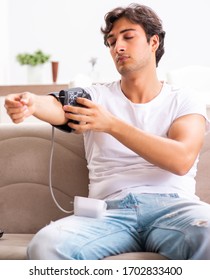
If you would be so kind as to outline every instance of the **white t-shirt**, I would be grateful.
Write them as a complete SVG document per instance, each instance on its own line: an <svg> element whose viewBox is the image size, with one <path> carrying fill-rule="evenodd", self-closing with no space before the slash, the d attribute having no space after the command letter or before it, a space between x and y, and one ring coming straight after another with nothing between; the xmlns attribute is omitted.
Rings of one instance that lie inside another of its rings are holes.
<svg viewBox="0 0 210 280"><path fill-rule="evenodd" d="M84 135L85 148L88 165L90 182L89 185L89 196L93 198L106 199L120 198L130 192L137 193L176 193L182 197L195 197L195 180L197 161L188 173L184 176L179 176L155 166L142 158L134 152L126 147L109 134L101 132L88 131ZM167 137L167 133L174 120L184 115L195 113L201 114L206 118L206 109L205 105L198 102L192 92L188 92L164 83L161 91L158 96L148 103L142 104L133 103L125 96L121 90L119 81L108 84L96 85L85 89L91 96L93 101L103 106L109 111L123 120L147 132L163 137Z"/></svg>

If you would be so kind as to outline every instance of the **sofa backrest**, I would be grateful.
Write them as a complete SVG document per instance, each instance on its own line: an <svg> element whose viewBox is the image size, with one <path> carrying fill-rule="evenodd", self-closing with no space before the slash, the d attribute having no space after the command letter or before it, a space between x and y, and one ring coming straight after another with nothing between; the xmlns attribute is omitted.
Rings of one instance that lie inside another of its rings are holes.
<svg viewBox="0 0 210 280"><path fill-rule="evenodd" d="M28 124L24 123L19 125L9 124L1 124L0 129L0 228L2 228L8 233L34 233L39 229L52 221L68 215L59 210L52 199L49 189L49 163L51 147L51 137L52 127L44 123ZM72 202L75 195L87 196L88 190L88 175L84 153L83 143L83 139L81 135L70 134L55 130L54 152L52 170L52 182L54 194L59 204L66 210L72 210Z"/></svg>
<svg viewBox="0 0 210 280"><path fill-rule="evenodd" d="M198 165L198 168L196 178L196 194L199 196L201 200L206 202L210 204L210 133L209 131L207 135L206 133L204 144L200 154Z"/></svg>
<svg viewBox="0 0 210 280"><path fill-rule="evenodd" d="M9 124L0 124L0 228L2 228L8 233L34 233L42 227L52 221L68 215L60 211L55 204L51 196L49 189L49 163L51 147L51 135L52 129L50 125L43 123L36 123L28 124L24 123L19 125ZM55 197L62 207L67 210L71 210L73 198L76 195L86 196L88 192L88 171L86 165L82 136L55 130L55 141L52 172L52 183ZM205 201L210 203L210 133L205 137L205 143L200 156L200 160L198 165L197 184L197 194Z"/></svg>

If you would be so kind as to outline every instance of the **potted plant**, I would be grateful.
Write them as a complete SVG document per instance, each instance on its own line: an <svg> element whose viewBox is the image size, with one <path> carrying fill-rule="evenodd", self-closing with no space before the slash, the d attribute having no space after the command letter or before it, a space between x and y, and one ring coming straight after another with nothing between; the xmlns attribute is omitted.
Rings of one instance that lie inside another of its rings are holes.
<svg viewBox="0 0 210 280"><path fill-rule="evenodd" d="M41 67L44 64L49 61L51 55L43 53L41 50L38 50L33 53L21 53L16 56L17 61L21 64L19 65L27 65L28 82L31 83L40 83L41 81L42 72Z"/></svg>
<svg viewBox="0 0 210 280"><path fill-rule="evenodd" d="M18 62L22 65L26 65L37 66L37 65L46 63L50 59L50 55L46 54L45 54L40 50L38 50L33 53L26 53L18 54L17 57L16 56Z"/></svg>

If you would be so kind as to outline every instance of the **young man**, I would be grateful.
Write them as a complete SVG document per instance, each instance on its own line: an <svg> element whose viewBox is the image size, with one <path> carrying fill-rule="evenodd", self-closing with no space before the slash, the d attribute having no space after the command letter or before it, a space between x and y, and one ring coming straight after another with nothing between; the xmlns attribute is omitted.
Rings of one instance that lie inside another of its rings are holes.
<svg viewBox="0 0 210 280"><path fill-rule="evenodd" d="M108 13L105 18L106 26L102 31L104 35L105 44L109 47L111 55L118 71L121 75L121 80L110 84L93 86L85 89L92 96L92 101L78 97L77 102L86 107L62 106L54 96L37 96L31 93L11 94L6 99L5 106L13 122L18 123L23 121L26 117L33 115L53 125L59 125L66 124L69 119L76 120L80 124L67 123L77 133L83 133L89 172L89 197L106 200L108 208L104 216L98 219L77 216L73 215L50 224L38 232L30 243L28 250L29 259L101 259L108 256L126 252L137 251L157 252L171 259L210 259L210 206L200 201L195 195L195 179L197 159L202 145L207 125L206 108L202 105L188 92L167 84L158 80L156 70L159 61L164 52L164 33L161 21L155 13L148 7L141 5L133 4L125 8L117 8Z"/></svg>

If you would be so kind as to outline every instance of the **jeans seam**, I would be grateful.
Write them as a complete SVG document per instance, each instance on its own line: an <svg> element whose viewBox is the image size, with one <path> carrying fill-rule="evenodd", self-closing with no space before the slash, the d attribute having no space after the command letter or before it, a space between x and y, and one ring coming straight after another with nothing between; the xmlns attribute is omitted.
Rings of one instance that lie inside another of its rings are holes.
<svg viewBox="0 0 210 280"><path fill-rule="evenodd" d="M181 230L174 227L167 228L162 226L156 226L152 225L151 227L153 228L160 229L171 232L171 231L175 231L181 233L181 234L184 238L183 239L184 243L187 244L188 248L191 248L190 243L190 241L186 234L186 232ZM184 249L182 246L182 256L184 256ZM165 256L169 258L171 257L169 256Z"/></svg>
<svg viewBox="0 0 210 280"><path fill-rule="evenodd" d="M127 231L128 233L128 229L127 228L123 228L125 229L118 230L114 232L104 235L103 235L99 237L86 242L86 243L81 246L79 246L74 254L72 254L72 257L76 256L75 257L77 260L78 258L81 253L81 249L83 249L89 245L90 244L98 240L103 239L108 236L110 235L117 234L119 232L124 232L122 231L126 232ZM131 226L130 228L132 228Z"/></svg>

